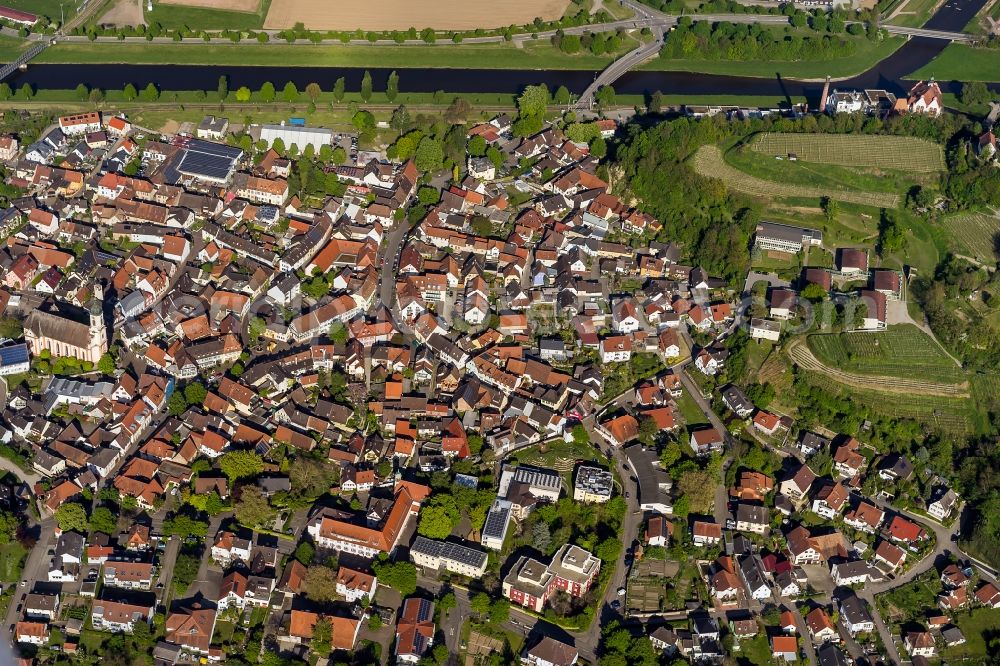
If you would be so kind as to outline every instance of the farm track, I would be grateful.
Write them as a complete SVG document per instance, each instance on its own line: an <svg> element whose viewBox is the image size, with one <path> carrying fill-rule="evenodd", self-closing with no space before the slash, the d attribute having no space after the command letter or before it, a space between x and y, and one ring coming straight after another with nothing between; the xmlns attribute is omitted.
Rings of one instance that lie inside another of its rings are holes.
<svg viewBox="0 0 1000 666"><path fill-rule="evenodd" d="M970 398L968 381L959 384L947 384L923 380L916 378L904 378L880 375L869 375L842 371L828 366L819 361L808 347L802 340L794 340L787 348L788 355L801 368L825 376L849 387L869 391L899 395L929 395L953 398Z"/></svg>
<svg viewBox="0 0 1000 666"><path fill-rule="evenodd" d="M901 198L896 194L855 191L848 191L786 184L757 178L731 166L726 162L719 147L707 145L701 147L695 155L692 163L697 173L705 177L721 180L728 188L757 197L817 198L828 197L844 202L883 208L897 208Z"/></svg>

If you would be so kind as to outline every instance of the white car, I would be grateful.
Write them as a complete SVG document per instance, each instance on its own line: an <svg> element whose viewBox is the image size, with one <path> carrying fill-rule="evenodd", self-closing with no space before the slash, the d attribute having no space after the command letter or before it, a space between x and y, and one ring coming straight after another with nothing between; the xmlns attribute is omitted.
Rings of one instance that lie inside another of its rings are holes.
<svg viewBox="0 0 1000 666"><path fill-rule="evenodd" d="M622 587L618 589L617 594L620 596L625 596L626 592L626 587Z"/></svg>

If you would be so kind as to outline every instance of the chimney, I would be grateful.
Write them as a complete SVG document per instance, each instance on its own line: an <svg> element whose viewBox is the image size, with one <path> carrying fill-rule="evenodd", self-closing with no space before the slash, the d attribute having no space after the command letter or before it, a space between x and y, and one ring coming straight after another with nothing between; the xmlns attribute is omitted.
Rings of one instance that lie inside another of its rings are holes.
<svg viewBox="0 0 1000 666"><path fill-rule="evenodd" d="M821 111L825 111L826 105L826 101L828 97L829 93L830 81L830 76L827 76L822 93L821 100L820 98L819 108Z"/></svg>

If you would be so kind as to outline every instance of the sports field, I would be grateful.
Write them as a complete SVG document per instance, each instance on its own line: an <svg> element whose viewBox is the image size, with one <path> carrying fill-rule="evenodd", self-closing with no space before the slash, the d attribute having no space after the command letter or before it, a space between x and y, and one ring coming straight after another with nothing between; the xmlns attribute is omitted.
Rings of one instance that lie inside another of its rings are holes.
<svg viewBox="0 0 1000 666"><path fill-rule="evenodd" d="M892 326L883 332L871 333L851 333L810 335L807 339L809 348L822 363L837 369L856 373L914 379L945 384L961 384L965 379L963 371L925 333L914 326L908 324Z"/></svg>
<svg viewBox="0 0 1000 666"><path fill-rule="evenodd" d="M982 213L970 212L956 215L943 220L942 225L953 242L957 253L971 258L981 262L992 264L996 261L998 254L997 250L1000 239L1000 218Z"/></svg>
<svg viewBox="0 0 1000 666"><path fill-rule="evenodd" d="M772 133L761 133L751 144L752 150L771 156L786 156L793 152L799 160L839 166L886 169L913 172L933 172L943 170L945 165L942 147L934 142L903 136L889 136Z"/></svg>
<svg viewBox="0 0 1000 666"><path fill-rule="evenodd" d="M872 192L794 184L755 177L730 165L726 161L720 148L716 146L702 146L693 158L693 166L700 175L721 180L731 189L754 196L769 198L779 197L786 198L816 198L828 197L845 202L883 208L896 208L899 204L899 195L887 192Z"/></svg>
<svg viewBox="0 0 1000 666"><path fill-rule="evenodd" d="M508 0L501 4L488 0L466 0L462 2L448 2L441 0L385 0L375 3L358 0L273 0L264 25L264 29L284 29L293 27L297 23L303 23L308 30L406 30L412 27L420 28L431 27L439 30L493 28L531 23L537 16L547 21L561 18L570 0Z"/></svg>

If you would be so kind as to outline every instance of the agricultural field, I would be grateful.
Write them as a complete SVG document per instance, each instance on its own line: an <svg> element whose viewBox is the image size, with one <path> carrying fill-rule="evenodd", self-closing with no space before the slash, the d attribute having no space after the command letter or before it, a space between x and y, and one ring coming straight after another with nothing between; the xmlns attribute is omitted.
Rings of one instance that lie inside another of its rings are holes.
<svg viewBox="0 0 1000 666"><path fill-rule="evenodd" d="M155 0L152 11L144 11L146 23L156 22L166 29L210 29L256 30L262 27L271 0Z"/></svg>
<svg viewBox="0 0 1000 666"><path fill-rule="evenodd" d="M751 146L754 151L770 156L786 156L790 153L795 153L800 161L854 168L886 169L907 172L937 172L943 170L945 166L942 146L935 143L920 139L901 136L886 136L774 133L761 133L752 141Z"/></svg>
<svg viewBox="0 0 1000 666"><path fill-rule="evenodd" d="M696 171L703 176L721 180L730 188L754 196L767 198L782 197L815 198L829 197L841 201L883 208L895 208L899 205L900 196L892 193L843 190L773 181L750 175L728 164L720 148L716 146L702 146L693 158L693 165Z"/></svg>
<svg viewBox="0 0 1000 666"><path fill-rule="evenodd" d="M1000 217L974 212L959 214L943 220L942 225L948 237L954 245L957 253L983 263L992 264L997 260L997 242L1000 237Z"/></svg>
<svg viewBox="0 0 1000 666"><path fill-rule="evenodd" d="M960 384L966 379L963 371L924 332L911 324L890 326L885 332L868 333L813 334L807 337L808 347L822 363L837 369L855 373L925 380L945 384Z"/></svg>
<svg viewBox="0 0 1000 666"><path fill-rule="evenodd" d="M375 6L361 0L342 0L336 3L325 0L274 0L263 26L267 29L280 29L291 28L297 23L303 23L308 30L406 30L411 27L450 30L486 29L531 23L537 16L547 21L562 18L570 0L510 0L502 5L486 0L468 0L462 3L442 2L438 0L387 0Z"/></svg>
<svg viewBox="0 0 1000 666"><path fill-rule="evenodd" d="M900 171L868 168L862 166L850 167L809 161L785 159L785 153L765 154L749 148L744 143L725 151L726 163L744 172L763 179L794 185L842 191L884 192L893 195L907 191L913 186L921 183L921 178L914 174Z"/></svg>
<svg viewBox="0 0 1000 666"><path fill-rule="evenodd" d="M927 394L918 386L911 387L902 396L897 392L887 392L870 388L874 385L870 380L865 384L845 384L840 377L803 368L803 375L809 383L836 395L847 394L857 401L867 406L873 413L892 418L904 418L924 423L945 433L963 437L977 430L978 419L974 403L971 399Z"/></svg>

